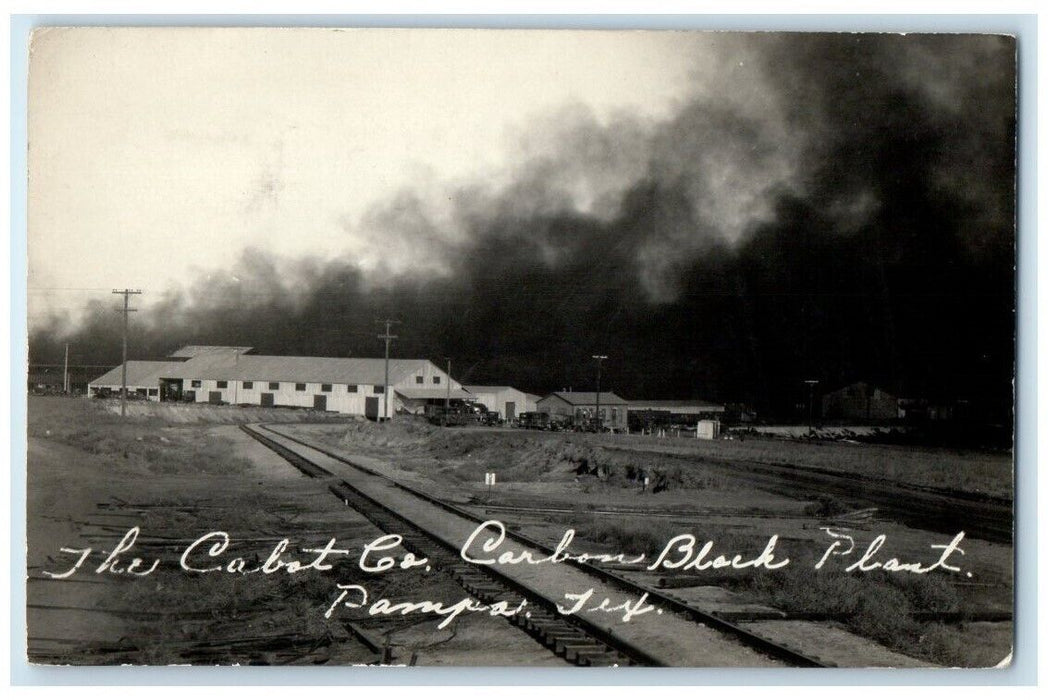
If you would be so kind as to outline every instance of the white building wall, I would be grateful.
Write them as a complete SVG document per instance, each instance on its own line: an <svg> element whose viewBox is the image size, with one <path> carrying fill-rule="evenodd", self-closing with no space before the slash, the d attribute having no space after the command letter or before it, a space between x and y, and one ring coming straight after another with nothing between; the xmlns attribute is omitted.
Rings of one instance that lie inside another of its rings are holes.
<svg viewBox="0 0 1048 700"><path fill-rule="evenodd" d="M218 388L219 380L200 380L201 387L191 386L192 380L185 380L184 390L196 391L195 402L200 403L209 403L210 393L216 391L221 393L223 403L260 406L263 393L273 394L273 406L285 406L313 408L315 395L323 395L327 397L326 410L355 415L365 415L367 397L374 397L378 399L379 415L383 415L383 392L374 393L375 386L370 384L356 385L356 392L350 392L347 384L330 384L330 391L322 391L324 384L315 382L305 382L305 390L297 390L295 381L279 381L277 389L271 389L269 380L249 380L252 386L246 389L244 381L228 380L226 388Z"/></svg>
<svg viewBox="0 0 1048 700"><path fill-rule="evenodd" d="M447 392L449 378L446 372L431 362L426 362L415 371L391 382L390 392L391 404L394 412L402 411L419 415L424 412L425 400L406 400L395 395L395 389L434 390L440 392ZM450 387L453 391L462 389L462 384L450 378ZM436 382L433 378L439 378Z"/></svg>
<svg viewBox="0 0 1048 700"><path fill-rule="evenodd" d="M522 413L535 410L535 402L528 402L526 393L510 387L496 391L478 392L474 394L478 402L484 404L489 410L498 412L499 418L503 420L507 420L507 403L514 402L514 417L518 417Z"/></svg>
<svg viewBox="0 0 1048 700"><path fill-rule="evenodd" d="M403 377L398 381L394 376L390 386L395 388L412 389L447 389L448 374L432 362L425 362L418 370ZM463 385L451 378L451 390L461 389ZM434 377L439 377L439 381L434 382ZM420 376L422 381L417 381Z"/></svg>
<svg viewBox="0 0 1048 700"><path fill-rule="evenodd" d="M383 391L375 392L376 384L357 384L355 392L349 392L347 383L331 384L331 390L327 392L322 391L323 384L318 382L306 382L304 391L297 390L295 381L279 380L277 389L270 389L270 378L247 380L252 386L247 389L243 380L226 380L226 386L221 389L218 385L221 380L185 378L183 382L183 391L194 391L196 403L209 403L211 392L220 392L222 402L229 404L261 405L262 393L272 393L274 406L314 407L314 395L322 394L327 397L327 410L356 415L366 415L366 398L373 397L378 400L378 416L385 416ZM449 378L446 372L431 362L425 362L415 371L396 380L396 375L392 375L393 381L388 391L395 409L398 402L393 392L398 388L409 389L446 390L449 381L452 390L462 390L462 384ZM138 389L157 390L158 386L139 387L129 385L128 390L130 395ZM156 396L147 396L148 400L159 401L159 391ZM108 387L119 393L120 385ZM88 389L109 386L92 384ZM200 386L192 386L195 380Z"/></svg>

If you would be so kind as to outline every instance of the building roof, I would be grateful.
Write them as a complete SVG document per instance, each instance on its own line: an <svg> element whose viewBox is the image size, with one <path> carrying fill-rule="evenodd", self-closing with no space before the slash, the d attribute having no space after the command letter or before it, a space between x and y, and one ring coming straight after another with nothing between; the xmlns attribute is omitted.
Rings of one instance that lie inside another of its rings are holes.
<svg viewBox="0 0 1048 700"><path fill-rule="evenodd" d="M251 351L252 347L234 346L210 346L188 345L181 348L170 354L171 358L193 358L205 354L245 354Z"/></svg>
<svg viewBox="0 0 1048 700"><path fill-rule="evenodd" d="M385 360L381 358L329 358L255 355L243 354L251 348L214 346L188 346L175 352L181 359L162 361L128 361L128 384L156 386L162 378L190 380L194 379L284 381L382 385L385 381ZM431 361L423 359L389 359L389 378L391 385L424 369ZM99 386L118 386L121 382L120 366L90 383Z"/></svg>
<svg viewBox="0 0 1048 700"><path fill-rule="evenodd" d="M864 381L857 381L837 388L831 391L824 392L824 396L846 393L850 390L856 390L861 392L865 395L872 395L874 391L879 391L890 396L894 396L894 392L886 390L880 386Z"/></svg>
<svg viewBox="0 0 1048 700"><path fill-rule="evenodd" d="M209 363L204 366L198 366L191 359L185 366L185 378L240 380L312 382L328 383L385 384L385 362L383 358L323 358L313 357L244 355L219 363ZM389 376L391 384L423 368L430 361L422 360L389 359Z"/></svg>
<svg viewBox="0 0 1048 700"><path fill-rule="evenodd" d="M707 412L718 412L726 410L724 405L697 399L687 399L683 400L628 400L630 411L642 411L646 410L657 411L665 411L683 414Z"/></svg>
<svg viewBox="0 0 1048 700"><path fill-rule="evenodd" d="M185 362L153 361L127 361L127 386L158 386L161 378L180 378L179 372L185 367ZM89 383L94 386L122 386L122 371L120 365Z"/></svg>
<svg viewBox="0 0 1048 700"><path fill-rule="evenodd" d="M447 398L454 399L461 399L474 398L472 394L461 389L450 389L450 393L446 387L431 387L427 388L395 388L394 391L405 398L419 400L438 399L443 400Z"/></svg>
<svg viewBox="0 0 1048 700"><path fill-rule="evenodd" d="M463 385L465 389L472 393L497 393L505 391L516 391L520 393L525 393L511 386L499 385L501 386L487 385Z"/></svg>
<svg viewBox="0 0 1048 700"><path fill-rule="evenodd" d="M596 405L597 392L554 392L538 400L545 400L551 397L557 397L572 405ZM600 391L600 402L603 405L620 404L627 404L628 402L611 392Z"/></svg>

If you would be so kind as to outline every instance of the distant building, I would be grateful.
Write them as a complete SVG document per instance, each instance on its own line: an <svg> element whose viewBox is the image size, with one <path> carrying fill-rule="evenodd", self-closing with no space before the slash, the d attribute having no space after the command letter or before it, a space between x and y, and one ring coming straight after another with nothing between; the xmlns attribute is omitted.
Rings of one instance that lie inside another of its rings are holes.
<svg viewBox="0 0 1048 700"><path fill-rule="evenodd" d="M537 396L531 395L509 386L468 385L463 388L470 393L475 401L484 405L488 410L497 412L501 420L514 421L520 413L536 411Z"/></svg>
<svg viewBox="0 0 1048 700"><path fill-rule="evenodd" d="M640 429L668 425L694 425L701 419L721 419L725 411L725 406L697 399L685 399L683 400L630 400L628 403L630 427Z"/></svg>
<svg viewBox="0 0 1048 700"><path fill-rule="evenodd" d="M842 420L872 422L894 420L900 417L899 398L867 382L857 382L823 395L822 400L822 419L827 420Z"/></svg>
<svg viewBox="0 0 1048 700"><path fill-rule="evenodd" d="M552 415L572 416L576 419L596 418L597 404L597 392L554 392L536 401L537 410ZM611 392L602 391L599 395L601 424L611 429L626 431L628 424L628 402Z"/></svg>
<svg viewBox="0 0 1048 700"><path fill-rule="evenodd" d="M331 358L253 355L250 347L204 346L186 346L161 361L128 361L127 366L128 393L147 400L244 405L302 407L377 418L387 416L384 401L385 362L383 358ZM390 412L423 413L427 404L442 404L448 397L459 402L471 395L431 361L422 359L389 359ZM88 389L91 394L119 394L121 386L121 366L90 382Z"/></svg>
<svg viewBox="0 0 1048 700"><path fill-rule="evenodd" d="M726 403L722 420L726 423L734 425L754 423L757 419L757 412L751 405L743 403Z"/></svg>
<svg viewBox="0 0 1048 700"><path fill-rule="evenodd" d="M49 393L63 393L65 383L65 366L61 364L31 364L28 368L27 382L29 391L38 394ZM68 370L69 390L71 394L85 394L90 380L109 367L99 366L69 365Z"/></svg>

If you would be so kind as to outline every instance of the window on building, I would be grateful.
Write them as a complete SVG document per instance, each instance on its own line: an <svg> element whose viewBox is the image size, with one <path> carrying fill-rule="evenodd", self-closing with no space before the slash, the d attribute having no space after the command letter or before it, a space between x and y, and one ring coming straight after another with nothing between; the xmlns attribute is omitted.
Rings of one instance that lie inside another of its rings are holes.
<svg viewBox="0 0 1048 700"><path fill-rule="evenodd" d="M227 381L219 380L221 381L217 381L216 385L218 389L223 389L228 388L228 383Z"/></svg>
<svg viewBox="0 0 1048 700"><path fill-rule="evenodd" d="M202 384L200 380L191 380L191 387L196 388L200 388Z"/></svg>
<svg viewBox="0 0 1048 700"><path fill-rule="evenodd" d="M269 382L268 387L271 390L279 390L280 386L280 382Z"/></svg>
<svg viewBox="0 0 1048 700"><path fill-rule="evenodd" d="M354 384L350 384L348 385L347 386L347 392L350 393L358 393L358 385Z"/></svg>
<svg viewBox="0 0 1048 700"><path fill-rule="evenodd" d="M253 382L251 381L244 381L243 383L243 387L246 391L247 390L253 389Z"/></svg>
<svg viewBox="0 0 1048 700"><path fill-rule="evenodd" d="M441 376L435 375L433 377L433 384L440 384L441 380Z"/></svg>
<svg viewBox="0 0 1048 700"><path fill-rule="evenodd" d="M373 388L373 393L376 394L384 394L385 390L385 389L384 385L375 385Z"/></svg>
<svg viewBox="0 0 1048 700"><path fill-rule="evenodd" d="M331 392L332 388L332 384L321 384L321 391L324 392Z"/></svg>
<svg viewBox="0 0 1048 700"><path fill-rule="evenodd" d="M149 396L158 396L158 389L151 388L148 391Z"/></svg>
<svg viewBox="0 0 1048 700"><path fill-rule="evenodd" d="M295 387L297 392L298 391L305 391L306 389L306 383L296 383Z"/></svg>
<svg viewBox="0 0 1048 700"><path fill-rule="evenodd" d="M415 376L416 384L423 384L424 382L424 377L422 376Z"/></svg>

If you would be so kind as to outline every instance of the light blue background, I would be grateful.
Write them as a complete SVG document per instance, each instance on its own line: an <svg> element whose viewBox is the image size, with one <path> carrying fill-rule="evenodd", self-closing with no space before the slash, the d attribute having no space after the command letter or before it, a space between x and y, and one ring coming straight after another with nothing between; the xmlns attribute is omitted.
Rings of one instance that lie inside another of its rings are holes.
<svg viewBox="0 0 1048 700"><path fill-rule="evenodd" d="M115 685L313 685L328 684L583 685L636 684L681 685L701 684L784 685L1024 685L1036 683L1037 637L1037 571L1036 300L1036 101L1037 19L1035 15L962 16L788 15L760 16L728 15L473 16L235 15L19 15L11 17L11 388L11 648L11 684L18 685L110 684ZM1008 670L891 670L797 669L789 670L597 669L403 668L255 667L217 668L90 668L29 666L25 660L25 591L26 317L26 109L29 32L41 26L289 26L671 29L1007 33L1019 37L1018 300L1016 502L1016 646L1013 664Z"/></svg>

